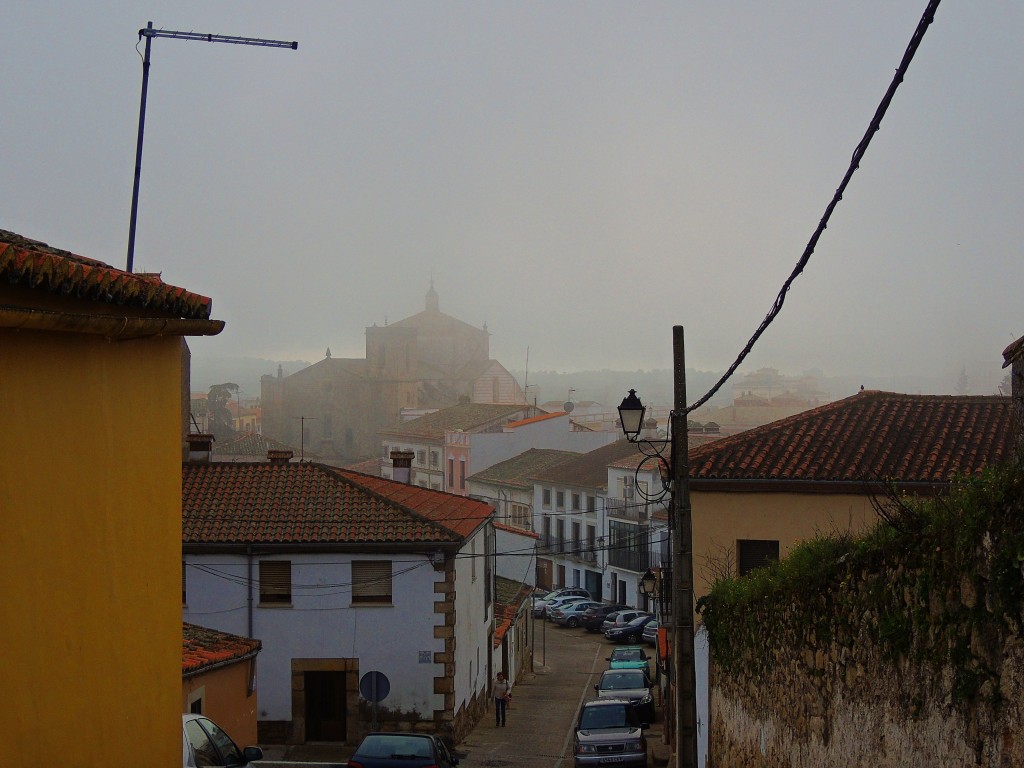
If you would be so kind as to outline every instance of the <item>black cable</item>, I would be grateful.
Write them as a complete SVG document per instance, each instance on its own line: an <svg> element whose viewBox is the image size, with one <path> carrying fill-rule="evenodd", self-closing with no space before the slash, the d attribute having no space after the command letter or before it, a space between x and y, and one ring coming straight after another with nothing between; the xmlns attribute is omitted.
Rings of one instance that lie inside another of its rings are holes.
<svg viewBox="0 0 1024 768"><path fill-rule="evenodd" d="M861 161L874 134L879 130L881 121L889 106L897 88L902 81L929 25L934 21L934 16L940 0L930 0L906 50L902 60L886 93L881 101L864 136L853 153L849 167L796 266L783 285L771 309L731 366L707 394L685 409L687 414L706 403L736 371L762 334L780 312L787 293L797 276L802 272L814 250L818 240L825 229L835 207L842 198L845 189Z"/></svg>

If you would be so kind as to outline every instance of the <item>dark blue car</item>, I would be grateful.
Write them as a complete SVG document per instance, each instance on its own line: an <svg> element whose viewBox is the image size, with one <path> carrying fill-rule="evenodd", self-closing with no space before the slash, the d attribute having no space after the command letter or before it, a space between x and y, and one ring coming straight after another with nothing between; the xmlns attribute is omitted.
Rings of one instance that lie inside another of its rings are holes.
<svg viewBox="0 0 1024 768"><path fill-rule="evenodd" d="M614 642L627 642L632 644L636 644L641 640L644 627L650 622L655 620L655 617L651 615L643 615L636 618L624 625L611 628L604 633L606 638Z"/></svg>

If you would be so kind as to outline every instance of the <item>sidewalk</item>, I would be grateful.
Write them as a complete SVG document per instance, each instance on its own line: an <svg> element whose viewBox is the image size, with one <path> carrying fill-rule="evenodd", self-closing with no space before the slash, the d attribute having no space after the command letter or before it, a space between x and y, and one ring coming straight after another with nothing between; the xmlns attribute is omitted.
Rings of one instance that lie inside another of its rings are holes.
<svg viewBox="0 0 1024 768"><path fill-rule="evenodd" d="M513 697L507 715L505 727L495 727L493 703L462 743L452 750L461 760L460 768L503 768L513 766L572 768L574 724L581 703L594 696L593 687L602 671L607 668L606 658L614 646L598 635L536 622L534 671L523 676L513 687ZM326 744L264 747L265 759L256 764L260 768L323 768L344 766L356 745ZM650 768L667 765L670 757L668 745L663 744L663 709L659 706L655 723L646 731Z"/></svg>

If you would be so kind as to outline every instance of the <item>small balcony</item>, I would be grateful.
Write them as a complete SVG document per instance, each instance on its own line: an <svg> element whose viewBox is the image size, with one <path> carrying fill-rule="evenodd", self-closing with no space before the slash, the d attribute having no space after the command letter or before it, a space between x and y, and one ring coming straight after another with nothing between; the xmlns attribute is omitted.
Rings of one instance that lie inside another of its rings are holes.
<svg viewBox="0 0 1024 768"><path fill-rule="evenodd" d="M605 507L608 516L638 522L647 522L650 518L651 504L640 500L628 500L612 498L605 499Z"/></svg>

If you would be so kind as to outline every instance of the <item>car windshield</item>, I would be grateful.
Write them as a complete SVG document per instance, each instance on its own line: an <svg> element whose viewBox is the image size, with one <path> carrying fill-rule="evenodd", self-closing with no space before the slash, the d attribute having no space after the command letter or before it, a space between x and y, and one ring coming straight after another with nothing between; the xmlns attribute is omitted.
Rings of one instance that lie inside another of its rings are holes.
<svg viewBox="0 0 1024 768"><path fill-rule="evenodd" d="M367 736L358 749L357 754L367 757L402 759L431 758L431 752L429 738L386 734Z"/></svg>
<svg viewBox="0 0 1024 768"><path fill-rule="evenodd" d="M642 672L624 671L622 672L610 672L605 674L600 685L601 689L610 690L636 689L646 687Z"/></svg>
<svg viewBox="0 0 1024 768"><path fill-rule="evenodd" d="M617 728L630 726L628 709L620 704L613 706L595 706L585 707L581 715L579 727L581 730L586 729Z"/></svg>

